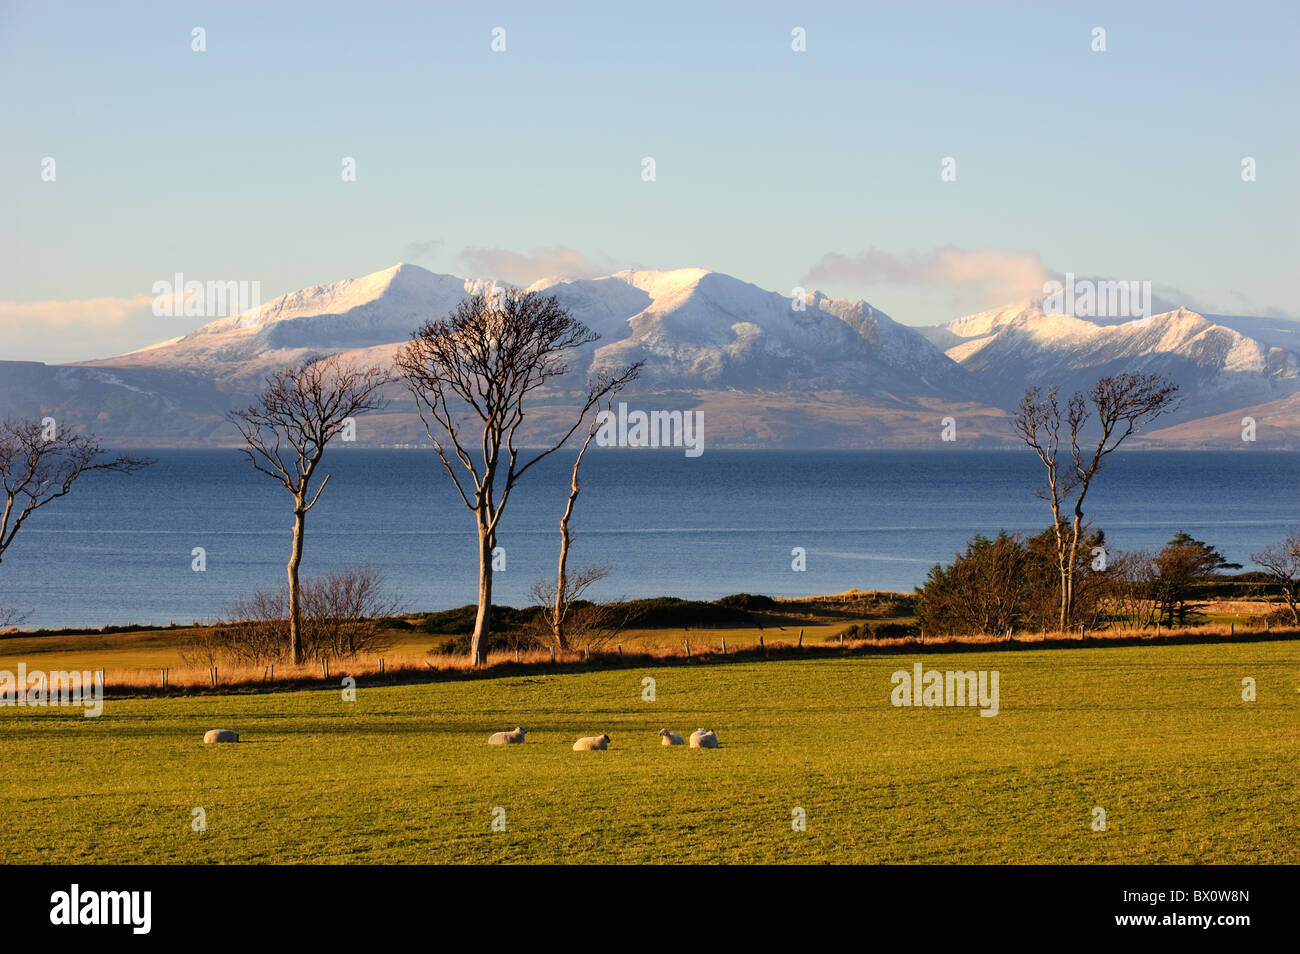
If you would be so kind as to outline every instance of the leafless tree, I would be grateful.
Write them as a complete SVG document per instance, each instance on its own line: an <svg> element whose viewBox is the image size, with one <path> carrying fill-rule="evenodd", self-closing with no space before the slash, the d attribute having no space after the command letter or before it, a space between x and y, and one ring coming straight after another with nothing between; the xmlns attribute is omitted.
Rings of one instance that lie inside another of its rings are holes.
<svg viewBox="0 0 1300 954"><path fill-rule="evenodd" d="M1251 555L1250 559L1262 568L1276 586L1291 614L1294 623L1300 626L1300 530L1294 530L1280 543L1271 544L1261 551Z"/></svg>
<svg viewBox="0 0 1300 954"><path fill-rule="evenodd" d="M311 632L310 643L314 654L349 658L386 649L392 642L391 632L385 625L386 620L396 614L399 608L396 599L387 593L382 575L373 567L359 566L335 571L305 581L303 587L303 612Z"/></svg>
<svg viewBox="0 0 1300 954"><path fill-rule="evenodd" d="M427 433L465 506L475 515L478 537L479 586L477 615L469 653L475 665L485 661L491 619L492 559L499 522L515 484L532 466L565 444L603 397L635 374L635 366L592 383L574 422L560 440L536 453L521 454L519 427L523 424L530 395L558 376L568 373L568 354L599 339L598 335L568 313L555 297L505 287L490 295L475 293L464 300L445 318L423 324L395 357L395 364L414 396ZM454 456L469 476L464 483L448 454Z"/></svg>
<svg viewBox="0 0 1300 954"><path fill-rule="evenodd" d="M561 540L558 561L557 579L552 600L543 600L543 605L551 605L550 620L551 634L559 650L568 649L565 633L565 625L571 604L579 599L590 586L609 575L610 567L591 567L575 572L571 577L568 568L568 559L572 538L570 523L577 499L581 491L580 468L586 453L598 429L600 414L593 416L587 435L576 457L572 468L570 487L565 510L559 522ZM611 402L609 398L637 375L640 368L633 366L623 380L611 383L606 392L605 413L611 413ZM534 597L543 595L543 589L534 586ZM597 386L602 385L609 379L600 376Z"/></svg>
<svg viewBox="0 0 1300 954"><path fill-rule="evenodd" d="M1112 554L1105 575L1107 584L1104 595L1105 605L1110 614L1130 626L1142 629L1154 626L1161 619L1161 604L1158 588L1159 572L1154 555L1147 551L1125 551Z"/></svg>
<svg viewBox="0 0 1300 954"><path fill-rule="evenodd" d="M290 646L289 624L286 595L283 587L259 588L250 596L232 603L225 619L210 627L204 627L181 646L181 660L190 667L211 666L223 661L243 665L263 665L283 661Z"/></svg>
<svg viewBox="0 0 1300 954"><path fill-rule="evenodd" d="M296 367L277 371L269 375L255 404L227 415L247 444L243 451L256 469L278 481L294 498L293 546L287 568L289 592L290 655L296 665L306 660L301 628L301 596L299 573L303 554L306 514L314 507L330 477L327 473L313 492L310 485L329 442L354 424L355 415L384 408L387 404L381 393L390 376L380 366L351 367L337 355L310 359Z"/></svg>
<svg viewBox="0 0 1300 954"><path fill-rule="evenodd" d="M19 626L30 616L30 611L20 611L16 607L0 606L0 632Z"/></svg>
<svg viewBox="0 0 1300 954"><path fill-rule="evenodd" d="M153 463L151 458L128 456L99 460L104 453L96 438L70 429L60 430L51 418L42 422L7 419L0 423L0 485L4 493L4 505L0 517L0 563L26 520L37 510L68 494L81 476L94 471L132 473Z"/></svg>
<svg viewBox="0 0 1300 954"><path fill-rule="evenodd" d="M396 601L386 592L383 577L373 568L363 566L346 568L301 581L301 653L308 658L322 656L349 657L381 651L392 643L387 621L398 610ZM223 620L200 631L182 646L182 659L188 666L213 665L220 661L249 665L264 665L285 660L290 654L289 617L285 587L261 588L230 606Z"/></svg>
<svg viewBox="0 0 1300 954"><path fill-rule="evenodd" d="M1157 417L1175 407L1178 386L1159 375L1122 373L1100 379L1086 396L1077 391L1069 400L1064 415L1069 461L1060 461L1062 416L1055 386L1044 397L1039 388L1028 389L1013 418L1017 435L1036 452L1047 472L1047 485L1039 494L1050 503L1056 535L1060 590L1059 628L1064 632L1073 621L1076 566L1084 520L1084 503L1087 494L1106 457L1128 438ZM1096 427L1084 434L1095 409L1097 417ZM1083 442L1095 439L1085 450ZM1073 499L1072 515L1066 513Z"/></svg>
<svg viewBox="0 0 1300 954"><path fill-rule="evenodd" d="M570 644L567 635L567 625L575 604L583 600L586 590L594 584L608 577L611 571L609 566L597 566L582 568L569 572L563 567L555 580L545 580L534 583L530 592L532 597L540 606L548 638L555 643L557 650L567 650Z"/></svg>

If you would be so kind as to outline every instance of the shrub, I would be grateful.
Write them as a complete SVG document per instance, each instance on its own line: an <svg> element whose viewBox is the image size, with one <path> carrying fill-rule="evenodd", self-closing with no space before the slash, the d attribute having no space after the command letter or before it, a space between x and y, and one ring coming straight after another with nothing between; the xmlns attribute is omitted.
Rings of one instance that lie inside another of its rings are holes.
<svg viewBox="0 0 1300 954"><path fill-rule="evenodd" d="M776 609L778 605L775 600L767 596L743 593L725 596L716 601L716 605L726 608L748 612L770 610Z"/></svg>
<svg viewBox="0 0 1300 954"><path fill-rule="evenodd" d="M884 639L905 638L917 635L919 631L916 627L906 624L895 622L885 622L877 625L871 634L876 638Z"/></svg>
<svg viewBox="0 0 1300 954"><path fill-rule="evenodd" d="M383 577L369 567L353 567L303 581L301 610L303 647L308 658L326 655L349 657L381 651L391 644L387 623L396 611L395 600L386 593ZM181 648L182 660L188 665L212 665L222 660L238 664L263 665L288 659L289 653L288 596L284 588L261 588L247 598L231 604L225 619L188 640Z"/></svg>

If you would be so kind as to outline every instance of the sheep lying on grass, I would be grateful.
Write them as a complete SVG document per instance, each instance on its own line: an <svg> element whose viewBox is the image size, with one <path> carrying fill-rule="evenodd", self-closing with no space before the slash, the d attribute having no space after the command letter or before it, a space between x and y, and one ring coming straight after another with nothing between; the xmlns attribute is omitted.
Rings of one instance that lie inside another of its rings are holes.
<svg viewBox="0 0 1300 954"><path fill-rule="evenodd" d="M525 742L526 731L521 727L517 727L511 732L497 732L491 735L487 744L497 745L506 744L521 744Z"/></svg>
<svg viewBox="0 0 1300 954"><path fill-rule="evenodd" d="M236 743L240 740L237 733L231 730L223 729L213 729L205 733L203 740L205 744L218 743Z"/></svg>
<svg viewBox="0 0 1300 954"><path fill-rule="evenodd" d="M673 746L686 744L682 736L673 733L666 729L661 729L659 733L662 738L662 746Z"/></svg>
<svg viewBox="0 0 1300 954"><path fill-rule="evenodd" d="M707 730L700 728L691 734L689 744L691 748L702 748L713 749L719 746L718 740L716 734L711 730Z"/></svg>
<svg viewBox="0 0 1300 954"><path fill-rule="evenodd" d="M610 737L606 733L596 737L584 737L577 740L572 747L574 751L579 751L606 750L610 741Z"/></svg>

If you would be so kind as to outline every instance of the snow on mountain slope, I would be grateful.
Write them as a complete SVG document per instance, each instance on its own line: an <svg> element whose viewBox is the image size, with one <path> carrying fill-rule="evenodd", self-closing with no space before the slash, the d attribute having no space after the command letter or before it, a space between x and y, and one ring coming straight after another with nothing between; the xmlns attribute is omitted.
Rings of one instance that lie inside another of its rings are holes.
<svg viewBox="0 0 1300 954"><path fill-rule="evenodd" d="M574 317L599 334L603 342L620 339L629 335L628 319L649 306L653 298L647 291L614 277L573 280L551 279L535 283L526 290L555 295Z"/></svg>
<svg viewBox="0 0 1300 954"><path fill-rule="evenodd" d="M1087 389L1101 376L1127 370L1163 373L1183 386L1183 406L1167 425L1281 401L1300 392L1300 324L1282 319L1209 317L1182 308L1142 320L1093 320L1044 313L1037 302L1019 302L923 330L902 325L865 302L832 299L813 291L800 302L721 273L695 268L627 271L596 279L536 281L529 289L551 294L602 337L573 356L574 381L596 367L644 361L638 394L691 392L713 407L731 406L737 434L747 441L769 433L773 442L829 441L827 427L872 427L870 440L888 443L899 414L937 419L961 404L967 412L1013 407L1028 386L1056 386L1065 392ZM246 401L267 372L314 354L341 352L357 362L383 363L422 322L443 317L468 293L495 288L492 279L468 280L401 263L368 276L293 291L244 314L214 320L191 334L117 357L70 367L0 363L0 412L66 410L118 429L121 439L188 434L194 441L221 432L225 407ZM418 438L393 425L400 440ZM394 386L395 405L409 399ZM838 402L829 418L822 412L830 401Z"/></svg>
<svg viewBox="0 0 1300 954"><path fill-rule="evenodd" d="M915 332L862 302L834 301L814 291L797 306L789 298L723 274L699 269L667 271L625 271L612 276L652 295L651 304L628 320L631 335L604 345L596 354L602 366L644 361L643 380L668 387L692 386L810 390L827 387L888 396L924 394L950 396L962 391L965 378L957 367Z"/></svg>
<svg viewBox="0 0 1300 954"><path fill-rule="evenodd" d="M340 351L402 341L423 321L443 315L466 295L469 282L407 264L401 264L360 278L311 287L283 295L248 312L216 319L182 338L88 365L143 366L183 369L233 379L258 377L271 366L293 362L310 353Z"/></svg>
<svg viewBox="0 0 1300 954"><path fill-rule="evenodd" d="M990 386L1001 403L1005 403L1027 384L1056 384L1064 390L1085 387L1099 376L1122 370L1165 374L1184 388L1184 415L1266 402L1300 390L1300 359L1296 350L1256 339L1185 308L1146 318L1115 322L1044 313L1036 302L985 311L922 332L931 342L944 347L947 355ZM1273 321L1275 340L1286 341L1285 321ZM1243 328L1263 319L1241 319Z"/></svg>
<svg viewBox="0 0 1300 954"><path fill-rule="evenodd" d="M539 281L528 289L555 295L574 315L602 336L597 344L574 356L573 366L585 372L591 366L644 361L643 383L662 386L791 389L835 388L887 396L967 396L963 371L921 336L863 302L837 301L813 292L797 308L785 297L715 271L692 268L667 271L629 270L599 279ZM367 276L292 292L246 313L217 320L176 341L89 365L170 368L207 373L234 386L249 388L270 369L315 353L365 350L368 360L406 339L423 321L443 316L471 291L490 291L498 283L484 279L466 280L403 264Z"/></svg>

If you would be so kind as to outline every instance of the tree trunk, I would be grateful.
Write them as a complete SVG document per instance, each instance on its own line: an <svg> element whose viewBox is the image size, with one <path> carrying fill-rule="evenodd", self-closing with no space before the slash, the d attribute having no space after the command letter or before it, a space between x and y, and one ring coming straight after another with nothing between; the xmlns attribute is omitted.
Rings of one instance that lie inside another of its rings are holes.
<svg viewBox="0 0 1300 954"><path fill-rule="evenodd" d="M1062 540L1058 545L1058 568L1061 592L1060 593L1059 620L1058 632L1066 632L1068 624L1069 604L1069 586L1066 567L1066 556L1062 551L1064 545Z"/></svg>
<svg viewBox="0 0 1300 954"><path fill-rule="evenodd" d="M299 573L302 559L305 530L305 522L306 510L301 499L295 508L295 515L292 552L287 568L289 591L290 655L295 665L305 662L301 635L301 603Z"/></svg>
<svg viewBox="0 0 1300 954"><path fill-rule="evenodd" d="M570 541L570 535L568 527L568 519L572 509L572 497L569 508L560 522L561 534L561 544L559 554L557 582L557 589L552 628L558 647L562 651L567 649L567 641L564 630L564 622L567 611L567 558Z"/></svg>
<svg viewBox="0 0 1300 954"><path fill-rule="evenodd" d="M479 603L470 651L471 660L474 665L480 665L486 662L487 648L487 639L491 623L492 577L492 551L494 547L494 535L480 519L479 532Z"/></svg>

